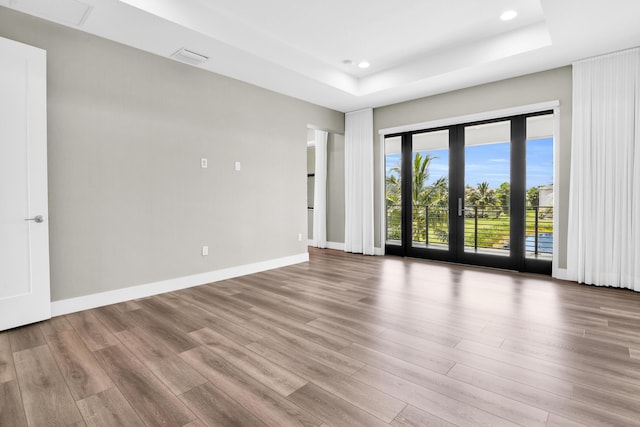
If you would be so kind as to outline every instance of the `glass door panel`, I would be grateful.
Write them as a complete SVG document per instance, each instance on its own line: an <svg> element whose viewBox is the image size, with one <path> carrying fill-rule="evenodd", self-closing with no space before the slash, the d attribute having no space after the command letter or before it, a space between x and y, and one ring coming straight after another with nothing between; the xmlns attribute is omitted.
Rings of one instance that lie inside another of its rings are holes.
<svg viewBox="0 0 640 427"><path fill-rule="evenodd" d="M402 178L402 137L398 136L385 139L385 192L386 214L386 244L393 246L402 246L402 190L401 186Z"/></svg>
<svg viewBox="0 0 640 427"><path fill-rule="evenodd" d="M554 197L553 178L553 114L527 117L526 158L526 222L525 257L531 259L551 260L553 249L553 220L554 210L553 201Z"/></svg>
<svg viewBox="0 0 640 427"><path fill-rule="evenodd" d="M511 130L511 122L508 120L464 127L464 211L464 253L478 253L488 255L509 256L511 241L511 202L510 198Z"/></svg>
<svg viewBox="0 0 640 427"><path fill-rule="evenodd" d="M442 130L412 135L412 238L411 247L441 250L449 250L449 130Z"/></svg>

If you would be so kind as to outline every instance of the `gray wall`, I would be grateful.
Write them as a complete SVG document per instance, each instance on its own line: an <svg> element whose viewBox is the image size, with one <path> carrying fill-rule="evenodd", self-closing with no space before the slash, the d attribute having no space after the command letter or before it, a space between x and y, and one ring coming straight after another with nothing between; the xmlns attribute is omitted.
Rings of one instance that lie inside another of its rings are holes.
<svg viewBox="0 0 640 427"><path fill-rule="evenodd" d="M557 212L560 216L560 229L555 232L559 237L559 268L566 268L566 239L568 208L572 104L572 83L571 66L524 76L398 104L380 108L374 110L375 159L376 183L383 182L379 174L383 160L379 155L379 142L378 131L381 129L465 115L554 100L560 100L560 156L554 160L560 165L560 176L556 178L557 185L554 190L559 192L560 200ZM380 226L380 189L376 187L375 196L375 243L378 247L381 241Z"/></svg>
<svg viewBox="0 0 640 427"><path fill-rule="evenodd" d="M327 146L327 241L337 243L344 243L345 219L345 192L344 135L330 133Z"/></svg>
<svg viewBox="0 0 640 427"><path fill-rule="evenodd" d="M59 300L299 254L307 252L306 175L306 140L308 123L329 129L344 130L344 114L304 102L0 7L0 36L48 50L48 114L50 243L52 300ZM200 169L200 157L209 159L209 169ZM210 255L202 258L200 246L208 244ZM234 172L234 161L241 161L242 171Z"/></svg>

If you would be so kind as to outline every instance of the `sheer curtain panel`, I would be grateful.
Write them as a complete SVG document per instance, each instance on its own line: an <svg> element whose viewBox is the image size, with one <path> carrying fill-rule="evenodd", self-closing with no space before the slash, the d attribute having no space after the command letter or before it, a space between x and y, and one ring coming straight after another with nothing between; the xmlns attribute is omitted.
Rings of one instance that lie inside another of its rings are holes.
<svg viewBox="0 0 640 427"><path fill-rule="evenodd" d="M374 205L373 164L374 160L373 151L373 109L366 109L358 111L347 113L345 119L345 251L370 255L374 255Z"/></svg>
<svg viewBox="0 0 640 427"><path fill-rule="evenodd" d="M640 167L640 49L636 48L581 61L573 65L573 117L571 173L569 201L569 213L567 273L570 279L588 284L626 288L640 291Z"/></svg>
<svg viewBox="0 0 640 427"><path fill-rule="evenodd" d="M327 248L326 223L327 212L326 193L327 169L327 147L328 133L324 131L315 130L315 165L314 188L313 230L313 242L315 247L322 248Z"/></svg>

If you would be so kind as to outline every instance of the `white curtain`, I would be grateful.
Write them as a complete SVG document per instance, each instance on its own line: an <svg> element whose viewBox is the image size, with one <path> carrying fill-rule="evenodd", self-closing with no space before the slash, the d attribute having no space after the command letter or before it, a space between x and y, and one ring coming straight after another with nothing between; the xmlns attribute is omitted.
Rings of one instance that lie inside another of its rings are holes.
<svg viewBox="0 0 640 427"><path fill-rule="evenodd" d="M326 224L327 210L326 186L327 176L327 147L328 133L324 131L315 130L315 165L314 188L313 231L313 243L317 248L327 248Z"/></svg>
<svg viewBox="0 0 640 427"><path fill-rule="evenodd" d="M354 112L347 113L345 119L345 251L370 255L374 255L374 206L373 199L374 195L373 174L373 109L366 109Z"/></svg>
<svg viewBox="0 0 640 427"><path fill-rule="evenodd" d="M570 279L586 284L630 288L640 292L640 49L633 49L582 61L573 65L573 119L571 175L569 201L569 212L567 272Z"/></svg>

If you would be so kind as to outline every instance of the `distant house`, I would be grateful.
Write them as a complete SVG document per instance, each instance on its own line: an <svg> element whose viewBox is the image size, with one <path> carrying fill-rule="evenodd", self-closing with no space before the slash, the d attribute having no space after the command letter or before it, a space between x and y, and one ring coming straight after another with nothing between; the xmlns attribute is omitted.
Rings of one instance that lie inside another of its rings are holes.
<svg viewBox="0 0 640 427"><path fill-rule="evenodd" d="M539 207L552 207L553 205L554 194L553 191L553 184L549 184L551 185L541 186L538 188L539 192Z"/></svg>

